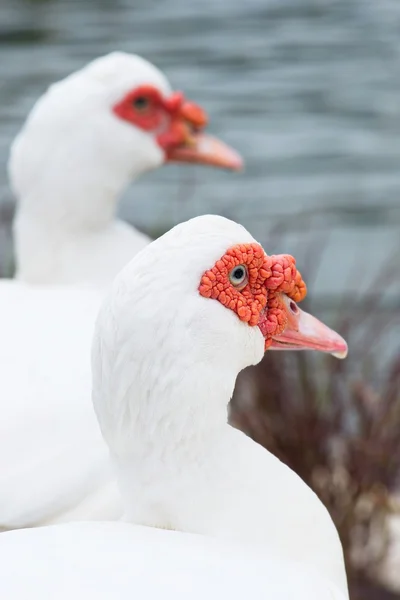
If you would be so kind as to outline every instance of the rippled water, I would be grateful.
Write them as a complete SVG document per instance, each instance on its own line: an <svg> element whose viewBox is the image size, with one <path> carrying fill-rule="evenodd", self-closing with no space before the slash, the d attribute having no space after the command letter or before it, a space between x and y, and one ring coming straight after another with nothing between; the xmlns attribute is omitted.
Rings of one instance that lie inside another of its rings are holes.
<svg viewBox="0 0 400 600"><path fill-rule="evenodd" d="M5 166L10 142L36 98L55 80L62 77L94 57L116 49L140 53L164 70L172 83L208 109L213 130L241 151L247 162L246 172L236 175L197 168L168 167L145 177L131 187L120 206L123 215L148 232L162 231L178 221L200 213L216 211L241 221L272 251L297 252L305 263L319 264L315 280L315 293L321 297L330 293L355 290L369 279L384 261L398 261L400 242L400 6L399 0L204 0L195 3L184 0L35 1L1 0L0 21L0 200L9 200ZM398 288L387 301L399 308L399 275L392 275ZM3 264L5 227L0 228ZM274 236L268 233L279 224Z"/></svg>

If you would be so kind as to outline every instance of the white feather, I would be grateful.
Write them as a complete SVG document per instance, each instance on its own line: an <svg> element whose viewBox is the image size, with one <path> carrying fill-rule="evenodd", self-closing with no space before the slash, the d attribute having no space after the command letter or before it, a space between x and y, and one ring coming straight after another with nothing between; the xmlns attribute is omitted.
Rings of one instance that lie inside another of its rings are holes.
<svg viewBox="0 0 400 600"><path fill-rule="evenodd" d="M95 318L102 295L94 291L29 286L19 283L3 281L1 285L0 336L0 408L2 417L0 421L0 529L30 526L58 519L96 492L108 479L108 453L100 434L90 399L91 378L89 352Z"/></svg>
<svg viewBox="0 0 400 600"><path fill-rule="evenodd" d="M16 248L17 278L26 282L44 284L107 285L121 268L151 240L134 228L115 218L118 199L131 181L146 171L157 168L165 162L165 157L152 132L147 132L116 117L111 108L129 91L141 85L153 85L164 97L172 91L163 74L154 66L136 55L115 52L96 60L51 87L36 103L12 146L9 164L9 171L12 187L17 199L17 211L14 229Z"/></svg>
<svg viewBox="0 0 400 600"><path fill-rule="evenodd" d="M141 251L118 276L102 306L95 327L92 360L94 406L122 495L125 520L155 528L140 528L127 523L70 524L31 531L10 532L0 535L0 559L5 575L0 582L11 598L123 598L140 593L144 597L238 598L250 592L254 598L347 600L348 595L342 548L333 522L319 499L298 476L266 450L227 424L227 409L238 371L261 360L265 343L258 327L250 327L217 301L201 297L197 291L201 274L215 263L230 246L255 241L244 228L222 217L203 216L178 226ZM59 431L47 431L46 450L59 446L66 457L69 450L76 462L77 478L67 469L65 493L69 502L82 495L89 515L119 508L109 462L93 417L91 422L84 397L73 408L76 421L62 423ZM93 329L92 312L99 296L88 292L89 319L79 321L85 344ZM47 473L58 479L64 465L56 457ZM41 506L34 498L25 504L40 515ZM67 386L66 370L56 375L57 382ZM85 468L92 478L86 489L82 474ZM47 495L48 480L44 475L38 481ZM86 386L87 363L81 370L82 387ZM76 369L86 361L78 352ZM28 492L19 480L19 494ZM32 339L40 337L40 324ZM178 530L183 533L166 532L162 529ZM55 320L63 318L55 309Z"/></svg>
<svg viewBox="0 0 400 600"><path fill-rule="evenodd" d="M103 290L121 268L151 240L130 226L114 218L120 195L131 180L147 170L159 167L166 159L153 136L116 118L111 107L129 90L143 84L153 84L163 96L170 93L169 83L158 69L138 56L115 52L98 59L54 85L37 101L12 147L9 168L11 183L17 198L17 214L14 229L16 245L17 281L0 281L0 511L0 528L29 526L79 515L81 504L83 512L95 515L98 502L103 514L112 517L116 511L103 512L103 495L99 491L106 478L107 452L98 431L90 400L90 346L94 319L98 308L98 298L85 291L47 288L60 284ZM41 284L41 290L28 284Z"/></svg>
<svg viewBox="0 0 400 600"><path fill-rule="evenodd" d="M0 587L2 598L24 600L129 600L136 597L145 600L220 600L226 598L237 600L250 597L254 600L345 600L345 596L332 584L328 582L316 571L297 562L283 561L267 554L256 553L246 548L199 536L117 523L80 523L7 533L0 536L0 561L2 568Z"/></svg>

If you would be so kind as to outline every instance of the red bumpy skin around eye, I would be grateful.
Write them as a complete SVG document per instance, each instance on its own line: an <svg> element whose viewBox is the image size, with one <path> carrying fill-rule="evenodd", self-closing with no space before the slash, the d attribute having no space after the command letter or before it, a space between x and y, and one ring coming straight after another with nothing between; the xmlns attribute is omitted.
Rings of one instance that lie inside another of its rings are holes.
<svg viewBox="0 0 400 600"><path fill-rule="evenodd" d="M218 300L222 304L235 312L242 321L246 322L251 326L259 325L265 339L265 350L271 345L273 336L280 334L285 328L288 320L287 311L281 292L296 302L301 301L306 295L306 286L295 264L295 259L289 255L276 255L268 256L258 243L234 245L216 263L213 268L205 272L200 281L199 291L202 296ZM240 265L246 265L248 274L248 280L243 288L236 287L230 282L229 274L234 267Z"/></svg>
<svg viewBox="0 0 400 600"><path fill-rule="evenodd" d="M168 97L163 97L158 89L150 85L142 85L128 92L113 108L113 112L120 118L146 131L155 133L159 144L167 153L176 147L186 143L190 144L194 132L199 132L206 127L208 120L206 112L198 105L187 100L182 92L174 92ZM144 110L135 109L134 101L139 98L145 98L148 104Z"/></svg>

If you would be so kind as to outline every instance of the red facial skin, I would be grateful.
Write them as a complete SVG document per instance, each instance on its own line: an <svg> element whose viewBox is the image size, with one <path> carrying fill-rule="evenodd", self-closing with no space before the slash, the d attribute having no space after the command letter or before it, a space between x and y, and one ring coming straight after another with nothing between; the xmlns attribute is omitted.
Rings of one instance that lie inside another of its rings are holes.
<svg viewBox="0 0 400 600"><path fill-rule="evenodd" d="M198 290L203 297L217 299L222 304L236 313L240 320L246 322L251 326L258 325L265 339L265 350L271 346L273 337L282 333L288 324L289 317L283 294L295 302L302 300L306 295L306 286L295 265L295 259L289 255L267 256L261 246L255 243L232 246L216 263L212 268L203 274ZM238 265L245 266L247 273L245 280L239 284L233 283L230 276Z"/></svg>
<svg viewBox="0 0 400 600"><path fill-rule="evenodd" d="M208 119L204 110L197 105L187 101L181 92L175 92L168 98L164 98L156 88L146 84L128 92L124 98L113 107L113 112L120 118L146 131L154 134L160 147L164 150L167 156L175 148L183 144L190 144L192 136L203 129L207 124Z"/></svg>
<svg viewBox="0 0 400 600"><path fill-rule="evenodd" d="M130 91L113 108L113 113L120 119L152 135L156 142L163 151L166 162L192 163L224 168L236 171L243 167L243 161L238 153L218 139L203 132L208 120L205 111L196 104L187 101L182 93L176 92L165 98L158 89L150 85L144 85Z"/></svg>

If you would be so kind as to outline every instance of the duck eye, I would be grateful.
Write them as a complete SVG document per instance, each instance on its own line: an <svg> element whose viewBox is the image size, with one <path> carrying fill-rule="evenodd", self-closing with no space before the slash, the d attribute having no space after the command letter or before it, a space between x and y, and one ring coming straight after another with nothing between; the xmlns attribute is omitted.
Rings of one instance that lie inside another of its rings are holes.
<svg viewBox="0 0 400 600"><path fill-rule="evenodd" d="M142 112L146 111L149 107L150 103L149 99L145 96L137 96L133 101L133 105L136 110L140 112Z"/></svg>
<svg viewBox="0 0 400 600"><path fill-rule="evenodd" d="M232 269L229 275L230 282L235 286L239 286L245 282L246 282L247 278L247 270L245 266L243 265L238 265Z"/></svg>

